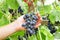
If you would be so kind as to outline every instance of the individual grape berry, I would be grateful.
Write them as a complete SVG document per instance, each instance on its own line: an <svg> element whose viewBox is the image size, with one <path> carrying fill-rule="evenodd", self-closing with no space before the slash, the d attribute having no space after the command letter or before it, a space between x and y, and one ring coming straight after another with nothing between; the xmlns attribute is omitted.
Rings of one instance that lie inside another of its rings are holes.
<svg viewBox="0 0 60 40"><path fill-rule="evenodd" d="M50 31L52 34L56 32L57 30L55 27L54 28L53 27L51 31Z"/></svg>
<svg viewBox="0 0 60 40"><path fill-rule="evenodd" d="M30 29L34 29L34 26L31 26Z"/></svg>
<svg viewBox="0 0 60 40"><path fill-rule="evenodd" d="M29 15L32 17L32 14Z"/></svg>
<svg viewBox="0 0 60 40"><path fill-rule="evenodd" d="M22 27L26 27L27 25L28 24L24 23L23 22Z"/></svg>
<svg viewBox="0 0 60 40"><path fill-rule="evenodd" d="M35 30L30 30L29 32L30 36L34 34L35 34Z"/></svg>
<svg viewBox="0 0 60 40"><path fill-rule="evenodd" d="M24 15L23 19L27 19L26 15L25 17Z"/></svg>
<svg viewBox="0 0 60 40"><path fill-rule="evenodd" d="M49 32L52 33L52 34L56 32L56 29L54 29Z"/></svg>
<svg viewBox="0 0 60 40"><path fill-rule="evenodd" d="M28 18L31 16L28 14L24 15Z"/></svg>
<svg viewBox="0 0 60 40"><path fill-rule="evenodd" d="M28 33L31 29L29 28L27 29Z"/></svg>
<svg viewBox="0 0 60 40"><path fill-rule="evenodd" d="M50 21L48 21L48 26L49 30L50 30L54 29L52 27L52 23L51 25Z"/></svg>
<svg viewBox="0 0 60 40"><path fill-rule="evenodd" d="M30 25L35 25L37 23L33 22L30 22Z"/></svg>
<svg viewBox="0 0 60 40"><path fill-rule="evenodd" d="M26 20L27 23L27 21L31 21L30 17L29 19L28 17Z"/></svg>
<svg viewBox="0 0 60 40"><path fill-rule="evenodd" d="M38 21L35 20L33 20L31 21L36 23Z"/></svg>
<svg viewBox="0 0 60 40"><path fill-rule="evenodd" d="M28 34L33 34L33 31L29 28L26 30L30 33Z"/></svg>
<svg viewBox="0 0 60 40"><path fill-rule="evenodd" d="M34 29L34 26L30 25L27 26L29 27L27 28Z"/></svg>
<svg viewBox="0 0 60 40"><path fill-rule="evenodd" d="M31 27L30 23L28 26L29 27Z"/></svg>
<svg viewBox="0 0 60 40"><path fill-rule="evenodd" d="M35 15L31 17L35 20L36 20L39 18Z"/></svg>
<svg viewBox="0 0 60 40"><path fill-rule="evenodd" d="M28 19L27 24L30 24L30 21Z"/></svg>

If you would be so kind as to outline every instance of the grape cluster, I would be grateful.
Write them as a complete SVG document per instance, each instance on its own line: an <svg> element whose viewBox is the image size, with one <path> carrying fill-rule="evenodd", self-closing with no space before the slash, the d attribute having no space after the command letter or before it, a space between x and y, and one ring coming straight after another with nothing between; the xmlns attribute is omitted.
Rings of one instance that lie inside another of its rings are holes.
<svg viewBox="0 0 60 40"><path fill-rule="evenodd" d="M50 22L49 20L48 23L48 27L50 31L51 34L55 33L57 31L55 27L51 27L53 26Z"/></svg>
<svg viewBox="0 0 60 40"><path fill-rule="evenodd" d="M49 16L50 15L47 16L48 20L49 20L48 23L48 27L50 31L51 34L55 33L57 30L55 27L51 27L54 25L52 24L51 23L49 18L48 19Z"/></svg>
<svg viewBox="0 0 60 40"><path fill-rule="evenodd" d="M23 9L22 11L21 6L19 6L18 9L18 14L19 12L22 16L23 14Z"/></svg>
<svg viewBox="0 0 60 40"><path fill-rule="evenodd" d="M17 12L21 14L22 15L23 15L23 11L20 5L17 10L14 10L10 8L9 9L10 14L15 15L16 12L17 14Z"/></svg>
<svg viewBox="0 0 60 40"><path fill-rule="evenodd" d="M22 24L23 27L27 29L26 32L28 34L31 36L33 34L35 34L35 27L34 27L38 19L38 17L33 13L31 14L27 14L23 17L25 21L26 22Z"/></svg>

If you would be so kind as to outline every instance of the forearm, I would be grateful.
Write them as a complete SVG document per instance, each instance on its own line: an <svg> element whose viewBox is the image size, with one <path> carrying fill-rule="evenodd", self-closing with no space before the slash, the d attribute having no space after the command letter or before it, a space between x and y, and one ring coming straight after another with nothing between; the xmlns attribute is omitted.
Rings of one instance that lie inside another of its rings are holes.
<svg viewBox="0 0 60 40"><path fill-rule="evenodd" d="M17 24L16 26L14 22L10 24L0 28L0 40L5 38L13 33L17 31L16 28Z"/></svg>

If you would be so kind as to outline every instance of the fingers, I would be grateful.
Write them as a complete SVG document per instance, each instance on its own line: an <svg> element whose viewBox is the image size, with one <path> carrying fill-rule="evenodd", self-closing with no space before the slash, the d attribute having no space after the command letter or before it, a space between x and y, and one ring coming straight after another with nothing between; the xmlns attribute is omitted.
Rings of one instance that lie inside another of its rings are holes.
<svg viewBox="0 0 60 40"><path fill-rule="evenodd" d="M38 16L38 19L35 27L37 28L41 25L42 19L39 13L35 14Z"/></svg>
<svg viewBox="0 0 60 40"><path fill-rule="evenodd" d="M41 25L41 23L37 25L34 27L37 28Z"/></svg>

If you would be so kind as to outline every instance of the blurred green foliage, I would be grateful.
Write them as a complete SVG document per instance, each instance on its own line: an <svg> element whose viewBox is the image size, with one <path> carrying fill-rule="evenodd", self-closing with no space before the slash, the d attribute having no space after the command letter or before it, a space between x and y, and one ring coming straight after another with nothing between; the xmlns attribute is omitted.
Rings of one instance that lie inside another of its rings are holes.
<svg viewBox="0 0 60 40"><path fill-rule="evenodd" d="M23 6L22 8L24 12L23 12L24 14L28 13L28 5L24 2L21 0L18 1L17 0L3 0L3 2L0 4L0 26L6 25L12 22L10 21L12 18L11 18L11 14L9 13L9 11L8 11L10 7L11 9L13 9L13 10L17 10L19 6L21 6L19 3L19 2L21 2L21 4L24 4L22 5ZM52 24L55 24L55 21L59 21L60 22L60 6L59 6L60 4L54 3L50 5L38 6L36 7L37 9L40 12L41 16L44 16L45 15L45 16L49 14L49 18ZM57 38L57 37L60 37L60 36L59 36L60 34L59 35L57 35L60 32L60 26L57 25L58 28L58 31L55 33L55 36L54 36L49 32L49 30L46 25L42 25L38 28L38 32L37 35L32 35L31 37L29 35L28 40L54 40L54 37ZM18 35L20 35L23 36L25 32L24 31L20 31L13 34L7 38L8 40L19 40L17 38ZM35 0L34 4L36 5L38 0ZM2 10L4 10L6 13L3 12ZM56 37L56 35L58 36ZM10 18L8 19L8 18ZM18 16L18 15L17 15ZM20 15L19 15L20 16ZM18 18L18 17L17 17Z"/></svg>

